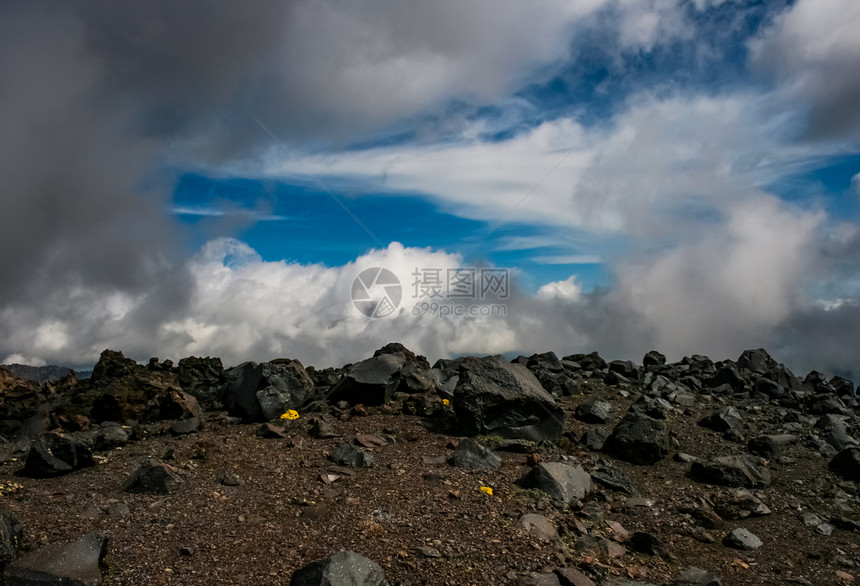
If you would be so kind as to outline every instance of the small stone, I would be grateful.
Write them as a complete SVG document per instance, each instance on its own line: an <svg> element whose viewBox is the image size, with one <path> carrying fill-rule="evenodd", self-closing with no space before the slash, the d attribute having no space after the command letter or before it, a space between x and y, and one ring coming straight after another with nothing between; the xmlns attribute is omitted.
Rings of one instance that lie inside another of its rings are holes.
<svg viewBox="0 0 860 586"><path fill-rule="evenodd" d="M168 465L149 459L127 478L123 486L124 491L136 493L153 493L168 494L176 491L182 486L183 481L174 468Z"/></svg>
<svg viewBox="0 0 860 586"><path fill-rule="evenodd" d="M742 550L753 550L757 549L763 545L762 541L756 536L744 528L736 528L729 533L723 540L723 544L729 547Z"/></svg>
<svg viewBox="0 0 860 586"><path fill-rule="evenodd" d="M532 513L526 513L517 522L517 527L525 531L539 540L554 541L560 537L557 531L547 518L541 515Z"/></svg>
<svg viewBox="0 0 860 586"><path fill-rule="evenodd" d="M350 443L340 443L332 452L329 457L335 464L352 468L373 466L375 462L374 457L362 449Z"/></svg>
<svg viewBox="0 0 860 586"><path fill-rule="evenodd" d="M428 558L437 558L441 557L439 550L433 547L429 546L419 546L415 548L415 551L423 557Z"/></svg>

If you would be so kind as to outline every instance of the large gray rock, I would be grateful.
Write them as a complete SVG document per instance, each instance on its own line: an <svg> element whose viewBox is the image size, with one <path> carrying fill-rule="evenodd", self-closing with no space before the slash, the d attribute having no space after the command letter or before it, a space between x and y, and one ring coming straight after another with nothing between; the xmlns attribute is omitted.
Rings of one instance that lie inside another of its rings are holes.
<svg viewBox="0 0 860 586"><path fill-rule="evenodd" d="M344 400L351 404L382 405L388 402L400 383L400 371L408 361L402 353L393 354L381 354L355 364L348 369L344 377L333 387L330 400L334 402Z"/></svg>
<svg viewBox="0 0 860 586"><path fill-rule="evenodd" d="M222 390L222 401L231 415L240 417L247 422L267 421L278 417L289 409L298 409L313 397L314 384L304 367L298 360L278 359L273 361L264 363L246 362L227 371L227 380Z"/></svg>
<svg viewBox="0 0 860 586"><path fill-rule="evenodd" d="M594 485L591 477L580 465L572 465L561 462L553 462L538 464L516 482L524 488L535 488L547 493L554 501L568 507L577 500L581 499L594 490Z"/></svg>
<svg viewBox="0 0 860 586"><path fill-rule="evenodd" d="M328 558L310 564L294 572L290 582L290 586L389 586L383 569L375 562L354 552L348 551L341 551Z"/></svg>
<svg viewBox="0 0 860 586"><path fill-rule="evenodd" d="M54 433L46 433L37 439L29 449L21 475L37 478L55 477L86 467L90 467L95 464L89 447L72 438Z"/></svg>
<svg viewBox="0 0 860 586"><path fill-rule="evenodd" d="M98 586L103 583L100 564L107 551L107 537L94 533L86 535L77 541L65 544L50 544L32 552L9 564L4 571L5 586Z"/></svg>
<svg viewBox="0 0 860 586"><path fill-rule="evenodd" d="M652 465L669 454L669 441L667 431L662 423L642 413L630 411L617 425L604 445L604 451L617 458L639 465Z"/></svg>
<svg viewBox="0 0 860 586"><path fill-rule="evenodd" d="M561 435L564 419L564 413L558 404L526 367L508 362L502 355L482 358L466 357L461 364L453 401L454 409L466 435L496 435L505 438L520 438L535 441L547 440L554 441Z"/></svg>
<svg viewBox="0 0 860 586"><path fill-rule="evenodd" d="M748 455L731 455L716 457L702 461L693 462L691 468L691 476L701 482L730 487L755 488L765 488L771 483L771 476L769 470L763 466L758 458Z"/></svg>
<svg viewBox="0 0 860 586"><path fill-rule="evenodd" d="M450 463L456 467L475 470L485 470L498 468L501 464L501 458L486 447L469 438L465 438L459 442Z"/></svg>

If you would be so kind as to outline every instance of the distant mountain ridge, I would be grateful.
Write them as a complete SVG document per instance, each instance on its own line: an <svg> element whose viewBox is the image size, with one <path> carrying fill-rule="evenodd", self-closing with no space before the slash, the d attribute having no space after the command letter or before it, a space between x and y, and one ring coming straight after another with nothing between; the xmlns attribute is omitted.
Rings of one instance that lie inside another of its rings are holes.
<svg viewBox="0 0 860 586"><path fill-rule="evenodd" d="M17 364L11 364L7 365L0 365L5 369L13 376L17 378L43 383L50 381L58 380L71 373L75 373L77 378L88 378L91 371L75 371L71 368L54 365L36 366Z"/></svg>

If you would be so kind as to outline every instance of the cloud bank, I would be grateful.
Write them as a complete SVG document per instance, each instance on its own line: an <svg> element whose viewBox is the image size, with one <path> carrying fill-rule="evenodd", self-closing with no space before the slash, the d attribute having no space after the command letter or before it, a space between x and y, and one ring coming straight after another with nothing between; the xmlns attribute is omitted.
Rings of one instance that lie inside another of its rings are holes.
<svg viewBox="0 0 860 586"><path fill-rule="evenodd" d="M856 214L834 212L810 198L780 198L773 186L836 157L860 152L859 9L853 0L803 0L760 7L722 0L614 0L510 2L440 2L411 6L392 1L256 3L216 2L4 2L0 13L0 176L0 359L84 365L109 346L137 357L218 354L228 363L288 355L322 366L358 360L375 347L396 339L431 357L468 353L599 350L609 357L637 358L654 347L677 358L694 352L733 357L747 347L764 345L794 366L858 374L860 362L850 350L860 328L860 235ZM430 249L394 243L354 250L353 261L337 266L271 261L237 238L238 227L276 217L250 201L250 212L176 207L170 199L177 175L189 170L216 176L266 177L308 183L308 172L328 185L347 185L353 198L369 193L428 199L445 212L496 226L515 223L533 226L538 236L511 235L498 249L532 247L536 263L604 262L611 277L608 288L586 292L573 274L525 293L518 277L504 316L445 318L414 316L406 305L390 318L367 320L348 301L352 281L362 268L385 265L407 283L414 267L455 268L474 252L454 245ZM558 105L535 89L584 82L576 71L599 59L598 73L624 82L591 82L592 103L573 91ZM205 246L193 245L188 228L166 209L224 220ZM741 81L715 86L705 82L709 68L734 70ZM675 55L691 54L692 70L672 70ZM754 9L762 24L753 31L747 24ZM648 71L651 62L663 64L663 74Z"/></svg>

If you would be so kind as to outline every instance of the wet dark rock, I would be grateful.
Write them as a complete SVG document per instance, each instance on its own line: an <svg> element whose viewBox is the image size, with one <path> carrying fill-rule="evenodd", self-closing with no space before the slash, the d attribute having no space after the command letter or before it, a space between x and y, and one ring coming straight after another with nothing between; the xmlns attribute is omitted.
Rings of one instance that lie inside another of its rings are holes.
<svg viewBox="0 0 860 586"><path fill-rule="evenodd" d="M181 488L184 482L173 467L155 460L149 460L144 463L127 478L123 485L123 490L127 492L139 493L172 494Z"/></svg>
<svg viewBox="0 0 860 586"><path fill-rule="evenodd" d="M290 586L389 586L383 569L375 562L359 554L345 550L337 553L328 558L310 564L295 571L290 582Z"/></svg>
<svg viewBox="0 0 860 586"><path fill-rule="evenodd" d="M451 460L451 464L456 467L475 470L482 470L495 469L501 466L501 458L486 447L469 438L465 438L459 442Z"/></svg>
<svg viewBox="0 0 860 586"><path fill-rule="evenodd" d="M770 484L771 478L770 473L756 457L747 455L732 455L717 457L701 461L693 462L691 468L691 476L701 482L731 487L758 488L765 488Z"/></svg>
<svg viewBox="0 0 860 586"><path fill-rule="evenodd" d="M629 412L617 425L603 447L605 452L615 457L637 465L651 465L668 455L669 451L668 433L662 423L643 414L635 412Z"/></svg>
<svg viewBox="0 0 860 586"><path fill-rule="evenodd" d="M4 572L5 586L16 586L55 585L60 586L98 586L103 583L100 565L107 551L107 538L92 532L73 542L64 544L49 544L22 557L8 565Z"/></svg>
<svg viewBox="0 0 860 586"><path fill-rule="evenodd" d="M375 460L372 455L355 445L348 443L341 443L329 454L329 459L339 466L343 466L351 468L370 467L375 464Z"/></svg>
<svg viewBox="0 0 860 586"><path fill-rule="evenodd" d="M46 478L59 476L94 464L90 448L75 439L54 433L47 433L38 438L28 450L21 475L36 478Z"/></svg>
<svg viewBox="0 0 860 586"><path fill-rule="evenodd" d="M556 502L564 506L568 506L581 499L594 490L594 485L590 476L580 465L572 465L560 462L538 464L516 482L523 488L535 488L546 493Z"/></svg>
<svg viewBox="0 0 860 586"><path fill-rule="evenodd" d="M563 410L527 368L510 363L501 356L491 356L483 358L466 357L460 365L459 377L453 400L454 410L466 435L496 435L506 438L519 438L534 441L548 440L555 441L561 434L564 418Z"/></svg>

